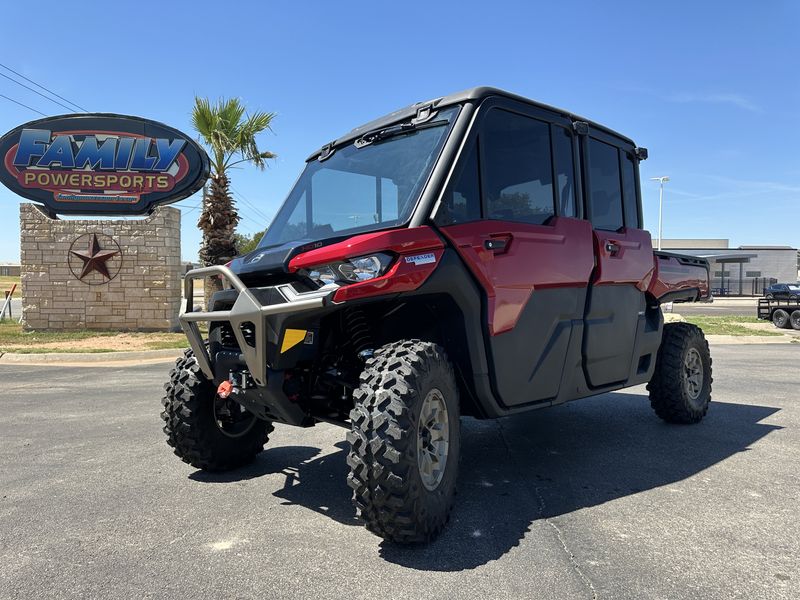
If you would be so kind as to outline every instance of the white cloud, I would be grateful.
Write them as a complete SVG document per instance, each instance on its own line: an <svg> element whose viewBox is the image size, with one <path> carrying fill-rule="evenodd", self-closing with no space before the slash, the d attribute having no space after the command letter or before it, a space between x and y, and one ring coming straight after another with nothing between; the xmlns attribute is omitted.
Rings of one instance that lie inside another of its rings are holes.
<svg viewBox="0 0 800 600"><path fill-rule="evenodd" d="M680 103L728 104L755 113L762 113L763 110L743 95L735 93L704 93L676 92L663 97L663 99L669 102Z"/></svg>

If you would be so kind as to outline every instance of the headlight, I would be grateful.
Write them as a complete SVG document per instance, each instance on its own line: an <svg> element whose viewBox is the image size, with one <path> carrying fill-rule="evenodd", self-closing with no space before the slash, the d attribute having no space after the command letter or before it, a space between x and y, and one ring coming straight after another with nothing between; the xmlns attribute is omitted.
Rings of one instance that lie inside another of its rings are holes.
<svg viewBox="0 0 800 600"><path fill-rule="evenodd" d="M392 256L385 253L378 253L364 256L310 268L307 275L321 286L337 283L350 283L373 279L385 273L392 260Z"/></svg>

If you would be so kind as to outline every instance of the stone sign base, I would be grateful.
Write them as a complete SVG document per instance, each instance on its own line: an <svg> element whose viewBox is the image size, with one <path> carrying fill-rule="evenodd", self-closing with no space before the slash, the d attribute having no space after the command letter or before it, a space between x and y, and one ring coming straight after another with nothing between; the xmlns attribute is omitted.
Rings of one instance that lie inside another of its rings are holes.
<svg viewBox="0 0 800 600"><path fill-rule="evenodd" d="M180 210L168 207L158 208L150 217L140 219L102 220L62 220L48 218L32 204L24 203L20 205L21 245L22 316L25 328L32 330L56 330L173 331L179 328L177 320L181 297L180 260Z"/></svg>

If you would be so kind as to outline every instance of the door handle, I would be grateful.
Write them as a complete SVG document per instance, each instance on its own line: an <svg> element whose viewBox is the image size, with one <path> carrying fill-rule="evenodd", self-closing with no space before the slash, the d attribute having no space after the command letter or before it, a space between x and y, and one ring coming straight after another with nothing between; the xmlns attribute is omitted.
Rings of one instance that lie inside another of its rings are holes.
<svg viewBox="0 0 800 600"><path fill-rule="evenodd" d="M496 251L494 252L505 250L507 243L507 239L497 238L492 238L484 241L484 247L488 250Z"/></svg>
<svg viewBox="0 0 800 600"><path fill-rule="evenodd" d="M495 254L501 254L507 252L512 238L512 234L491 234L491 237L485 239L483 245L485 249L491 251Z"/></svg>
<svg viewBox="0 0 800 600"><path fill-rule="evenodd" d="M620 250L620 246L615 242L611 241L607 241L605 244L605 249L610 255L614 255L618 254Z"/></svg>

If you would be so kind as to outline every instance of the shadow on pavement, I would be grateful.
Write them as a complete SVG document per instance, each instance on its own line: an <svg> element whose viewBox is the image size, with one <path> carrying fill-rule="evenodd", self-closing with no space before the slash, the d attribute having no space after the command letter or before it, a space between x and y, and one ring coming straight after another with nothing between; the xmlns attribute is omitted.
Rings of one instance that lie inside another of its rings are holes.
<svg viewBox="0 0 800 600"><path fill-rule="evenodd" d="M420 570L455 571L474 568L499 558L518 545L535 520L557 516L683 480L742 451L778 427L758 422L777 412L778 408L714 402L705 421L695 426L676 426L663 423L652 413L645 395L612 393L546 410L493 421L462 420L462 455L457 502L447 529L429 546L399 546L382 542L379 553L387 561ZM288 503L301 505L346 524L357 524L346 481L346 443L341 442L337 452L316 458L320 450L308 447L269 448L252 466L224 475L192 474L197 481L225 482L246 479L269 473L282 473L287 477L283 488L274 493Z"/></svg>

